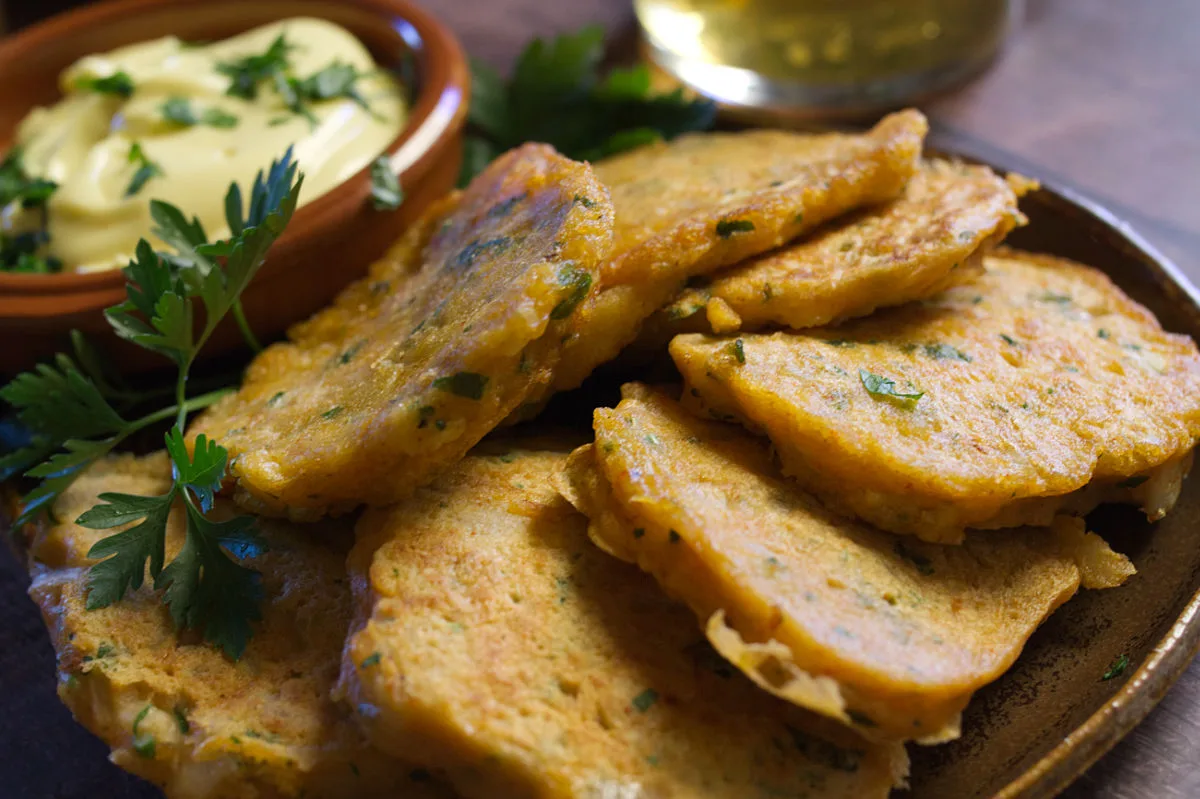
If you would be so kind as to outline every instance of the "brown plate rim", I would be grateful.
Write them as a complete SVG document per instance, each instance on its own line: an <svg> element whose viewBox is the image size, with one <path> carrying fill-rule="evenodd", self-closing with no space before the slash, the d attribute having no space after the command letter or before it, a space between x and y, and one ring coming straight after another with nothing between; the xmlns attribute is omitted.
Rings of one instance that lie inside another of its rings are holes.
<svg viewBox="0 0 1200 799"><path fill-rule="evenodd" d="M1200 589L1190 598L1165 635L1159 639L1141 665L1115 694L1038 761L994 794L994 799L1040 799L1057 796L1144 720L1200 653ZM1200 308L1200 292L1174 262L1146 240L1129 224L1101 204L1068 187L1052 182L1043 182L1039 193L1063 210L1084 216L1103 227L1112 245L1135 253L1142 259L1152 262L1195 308ZM1000 171L1006 171L1003 166L992 165Z"/></svg>

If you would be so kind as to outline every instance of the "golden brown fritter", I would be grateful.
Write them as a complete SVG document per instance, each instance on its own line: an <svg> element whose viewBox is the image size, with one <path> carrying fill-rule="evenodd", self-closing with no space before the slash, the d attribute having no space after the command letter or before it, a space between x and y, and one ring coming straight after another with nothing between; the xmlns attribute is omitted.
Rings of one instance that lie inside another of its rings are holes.
<svg viewBox="0 0 1200 799"><path fill-rule="evenodd" d="M97 540L116 531L86 529L70 522L98 502L99 493L163 494L170 486L170 463L162 453L142 458L114 456L89 468L55 503L52 514L62 522L38 529L31 544L32 597L42 609L57 654L59 695L80 723L110 746L114 763L162 787L168 796L184 799L278 799L282 797L453 797L453 793L426 772L374 750L365 740L349 714L329 699L353 607L344 565L345 549L333 542L349 539L349 524L326 524L311 530L284 522L264 521L259 529L270 550L248 564L262 571L266 598L261 622L241 661L229 661L220 650L192 638L178 638L166 608L148 585L107 609L86 610L87 552ZM177 553L185 538L182 509L169 520L167 556Z"/></svg>
<svg viewBox="0 0 1200 799"><path fill-rule="evenodd" d="M702 413L737 417L768 433L788 473L836 509L894 532L950 543L961 540L964 529L1048 524L1061 509L1083 513L1100 502L1138 502L1152 519L1162 517L1173 504L1200 430L1200 355L1191 339L1164 332L1154 317L1098 271L1060 259L1010 252L986 260L987 272L977 283L955 288L937 297L837 328L727 339L690 335L674 339L670 352L689 385L684 400Z"/></svg>
<svg viewBox="0 0 1200 799"><path fill-rule="evenodd" d="M918 111L905 111L887 117L864 134L806 134L769 130L687 135L602 161L595 166L597 177L611 192L616 215L614 255L602 266L599 284L571 320L573 336L567 343L563 365L544 394L575 387L599 364L610 360L636 337L642 321L669 302L689 278L728 266L780 245L842 213L898 196L917 169L927 123Z"/></svg>
<svg viewBox="0 0 1200 799"><path fill-rule="evenodd" d="M587 521L558 496L550 481L564 466L567 454L514 450L498 456L473 456L398 507L370 510L361 518L349 564L364 620L347 645L341 685L373 741L381 747L443 768L464 796L491 799L538 797L752 798L757 797L882 797L907 769L902 746L868 744L848 730L804 712L759 690L711 651L688 609L669 600L648 576L596 549L586 538Z"/></svg>
<svg viewBox="0 0 1200 799"><path fill-rule="evenodd" d="M981 274L983 256L1015 226L1025 221L1017 209L1017 195L1006 181L986 167L936 160L925 163L908 185L904 196L887 204L832 223L811 237L718 274L707 286L688 290L665 310L667 317L683 318L706 306L710 328L718 333L760 329L773 324L800 330L870 313L878 307L897 305L928 297Z"/></svg>
<svg viewBox="0 0 1200 799"><path fill-rule="evenodd" d="M574 452L561 489L592 521L588 534L604 549L651 572L669 593L686 601L706 625L711 643L762 687L801 706L842 721L873 738L935 742L958 736L959 716L974 691L1007 671L1036 627L1074 593L1081 580L1080 560L1086 565L1086 585L1117 585L1133 572L1131 564L1083 529L1081 520L1063 518L1061 536L1030 528L971 536L960 548L898 538L831 514L780 476L764 443L733 426L692 417L678 403L637 384L629 384L618 408L595 411L596 443Z"/></svg>
<svg viewBox="0 0 1200 799"><path fill-rule="evenodd" d="M307 520L364 503L385 504L403 497L450 465L537 390L547 385L558 363L571 316L592 289L600 260L610 254L613 212L606 193L587 165L570 161L544 145L526 145L498 158L463 192L439 203L364 280L348 288L332 306L290 331L290 341L270 347L249 366L242 389L204 414L190 433L206 432L229 450L239 503L260 512Z"/></svg>

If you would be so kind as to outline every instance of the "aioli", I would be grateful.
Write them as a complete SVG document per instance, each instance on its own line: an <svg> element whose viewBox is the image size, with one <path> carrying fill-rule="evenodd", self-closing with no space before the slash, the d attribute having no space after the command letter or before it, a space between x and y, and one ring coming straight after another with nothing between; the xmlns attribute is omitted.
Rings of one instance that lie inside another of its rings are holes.
<svg viewBox="0 0 1200 799"><path fill-rule="evenodd" d="M312 201L362 169L389 145L403 127L406 113L401 87L392 76L377 68L367 50L352 34L337 25L315 18L295 18L260 27L217 43L193 46L171 36L81 58L59 76L64 98L52 107L33 109L22 122L16 136L28 172L60 184L48 204L49 251L62 260L66 271L88 272L126 266L139 238L148 238L156 248L165 245L150 234L149 199L161 199L176 205L188 216L198 216L211 240L229 236L222 199L231 181L242 183L291 145L305 179L300 205ZM369 106L365 108L348 96L310 102L313 120L290 109L269 78L260 83L254 100L230 95L231 76L219 72L218 65L265 52L281 33L288 43L286 75L303 80L336 62L354 67L360 74L353 86ZM123 71L133 80L133 94L127 98L79 87L80 80L108 77ZM161 170L131 196L125 196L139 165L129 159L134 144ZM164 116L163 105L176 97L185 100L199 123L187 127ZM203 122L205 112L226 117L221 126ZM21 220L5 220L8 225L22 226Z"/></svg>

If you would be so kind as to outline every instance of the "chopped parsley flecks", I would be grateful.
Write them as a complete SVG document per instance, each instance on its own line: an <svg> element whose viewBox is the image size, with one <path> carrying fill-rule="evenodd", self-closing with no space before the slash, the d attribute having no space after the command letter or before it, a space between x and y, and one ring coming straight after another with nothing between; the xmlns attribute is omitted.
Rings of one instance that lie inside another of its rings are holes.
<svg viewBox="0 0 1200 799"><path fill-rule="evenodd" d="M470 243L460 251L454 260L454 265L462 270L470 268L482 257L490 254L499 255L506 251L511 244L511 239L507 237L499 237L483 241L476 240Z"/></svg>
<svg viewBox="0 0 1200 799"><path fill-rule="evenodd" d="M1049 302L1061 304L1069 304L1073 299L1069 296L1048 290L1037 296L1037 299L1044 302Z"/></svg>
<svg viewBox="0 0 1200 799"><path fill-rule="evenodd" d="M550 313L550 320L562 320L567 318L573 313L589 292L593 282L591 274L586 271L568 264L561 267L558 274L558 283L567 288L567 293L554 307Z"/></svg>
<svg viewBox="0 0 1200 799"><path fill-rule="evenodd" d="M913 407L920 398L924 396L924 392L903 392L898 389L896 383L890 379L870 372L864 369L859 369L859 375L863 386L872 396L887 399L906 407Z"/></svg>
<svg viewBox="0 0 1200 799"><path fill-rule="evenodd" d="M381 659L381 652L376 651L362 661L359 666L362 669L366 669L378 665Z"/></svg>
<svg viewBox="0 0 1200 799"><path fill-rule="evenodd" d="M1108 681L1116 678L1122 675L1128 669L1129 663L1129 657L1123 653L1116 657L1102 676L1102 681Z"/></svg>
<svg viewBox="0 0 1200 799"><path fill-rule="evenodd" d="M1014 347L1021 347L1020 343L1014 338L1006 334L1002 333L998 336L1007 344Z"/></svg>
<svg viewBox="0 0 1200 799"><path fill-rule="evenodd" d="M278 391L267 400L267 407L276 407L286 394L287 393L283 391Z"/></svg>
<svg viewBox="0 0 1200 799"><path fill-rule="evenodd" d="M775 295L773 286L769 283L765 283L762 287L763 302L766 303L771 301Z"/></svg>
<svg viewBox="0 0 1200 799"><path fill-rule="evenodd" d="M135 717L132 728L133 737L132 746L135 752L144 759L153 759L156 751L156 739L154 735L149 733L143 734L139 732L139 726L148 714L152 707L148 704Z"/></svg>
<svg viewBox="0 0 1200 799"><path fill-rule="evenodd" d="M212 127L221 128L234 128L238 123L238 117L216 108L208 108L198 115L187 98L176 96L172 96L159 107L164 119L179 126L190 127L202 124Z"/></svg>
<svg viewBox="0 0 1200 799"><path fill-rule="evenodd" d="M573 196L573 202L588 209L594 208L597 204L597 202L583 195L577 195L579 194Z"/></svg>
<svg viewBox="0 0 1200 799"><path fill-rule="evenodd" d="M1101 328L1097 330L1097 336L1102 339L1109 339L1111 336L1110 332L1105 328Z"/></svg>
<svg viewBox="0 0 1200 799"><path fill-rule="evenodd" d="M718 221L716 225L716 233L720 238L725 239L729 238L736 233L749 232L756 230L753 222L749 220L731 219Z"/></svg>
<svg viewBox="0 0 1200 799"><path fill-rule="evenodd" d="M743 340L739 338L729 345L729 352L739 364L746 364L746 359Z"/></svg>
<svg viewBox="0 0 1200 799"><path fill-rule="evenodd" d="M508 198L508 199L498 202L488 210L486 217L490 219L508 216L517 205L528 197L528 192ZM576 195L573 201L578 201L581 195Z"/></svg>
<svg viewBox="0 0 1200 799"><path fill-rule="evenodd" d="M134 93L135 87L130 75L123 71L117 71L111 75L99 78L81 77L75 81L75 88L80 90L112 95L128 99Z"/></svg>
<svg viewBox="0 0 1200 799"><path fill-rule="evenodd" d="M465 398L473 400L481 400L489 379L486 375L474 372L462 371L449 376L435 379L432 385L438 389Z"/></svg>
<svg viewBox="0 0 1200 799"><path fill-rule="evenodd" d="M641 713L645 713L658 701L659 695L657 691L652 688L648 688L634 697L631 703L634 708Z"/></svg>
<svg viewBox="0 0 1200 799"><path fill-rule="evenodd" d="M338 356L338 361L339 365L344 365L350 362L354 357L366 344L366 340L361 340Z"/></svg>
<svg viewBox="0 0 1200 799"><path fill-rule="evenodd" d="M957 236L958 240L964 242L969 241L976 236L976 230L967 229L959 232Z"/></svg>
<svg viewBox="0 0 1200 799"><path fill-rule="evenodd" d="M173 711L177 727L182 735L187 735L190 731L190 724L187 718L185 710L183 708L176 706Z"/></svg>
<svg viewBox="0 0 1200 799"><path fill-rule="evenodd" d="M124 193L124 198L129 198L137 194L145 185L152 178L164 175L162 167L147 157L138 142L133 142L127 154L128 163L137 167Z"/></svg>
<svg viewBox="0 0 1200 799"><path fill-rule="evenodd" d="M924 555L912 550L902 541L897 540L894 545L893 550L899 556L909 561L915 566L919 573L926 576L934 574L934 568L930 559Z"/></svg>
<svg viewBox="0 0 1200 799"><path fill-rule="evenodd" d="M341 414L344 410L342 406L335 406L321 413L321 419L330 420Z"/></svg>
<svg viewBox="0 0 1200 799"><path fill-rule="evenodd" d="M954 347L948 344L942 343L931 343L923 345L923 351L927 356L936 360L958 360L969 363L972 359L969 355Z"/></svg>
<svg viewBox="0 0 1200 799"><path fill-rule="evenodd" d="M260 83L273 78L277 74L282 74L288 67L287 55L293 46L287 42L284 35L280 33L266 50L261 53L245 56L234 61L217 64L217 71L232 80L226 90L226 94L248 100L256 100Z"/></svg>

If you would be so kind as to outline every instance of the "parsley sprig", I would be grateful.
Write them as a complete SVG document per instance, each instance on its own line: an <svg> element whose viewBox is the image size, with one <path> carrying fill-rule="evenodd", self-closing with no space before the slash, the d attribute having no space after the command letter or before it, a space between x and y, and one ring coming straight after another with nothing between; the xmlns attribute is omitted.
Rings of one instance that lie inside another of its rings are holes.
<svg viewBox="0 0 1200 799"><path fill-rule="evenodd" d="M218 522L207 517L226 471L228 452L216 442L199 435L190 455L183 436L188 413L214 403L226 390L187 398L188 377L194 360L222 319L232 311L247 332L239 299L295 210L302 182L290 150L256 177L246 208L240 188L232 183L224 203L232 237L210 243L198 219L188 220L176 206L152 200L153 233L176 250L160 254L142 239L126 271L126 300L105 313L117 335L172 360L177 367L174 404L131 420L118 410L130 397L102 375L89 349L77 347L76 359L64 354L21 375L0 390L0 398L10 403L32 436L25 447L0 458L0 480L22 473L40 481L23 499L19 526L44 513L86 467L103 457L132 434L155 423L174 420L164 439L174 475L170 490L158 497L102 493L102 503L82 514L75 522L92 530L137 524L95 543L88 556L100 560L89 570L88 608L106 607L142 585L148 572L178 628L203 628L205 637L236 659L245 649L262 594L258 574L227 556L252 557L264 549L248 516ZM169 513L180 503L187 519L184 548L166 564L165 539Z"/></svg>
<svg viewBox="0 0 1200 799"><path fill-rule="evenodd" d="M35 227L17 232L0 232L0 270L28 273L53 273L61 270L62 262L44 251L49 242L47 202L57 189L57 184L43 178L31 176L26 170L20 148L13 147L0 163L0 215L15 218L23 212L36 213L37 223Z"/></svg>
<svg viewBox="0 0 1200 799"><path fill-rule="evenodd" d="M464 146L464 163L460 183L465 183L501 152L528 141L548 142L570 158L593 160L685 132L710 128L715 122L715 105L707 100L686 98L681 90L652 95L650 72L644 65L612 70L602 77L598 69L603 55L604 30L598 26L588 26L573 34L561 35L547 42L536 38L521 53L508 82L480 61L472 63L472 100L469 115L471 129Z"/></svg>

